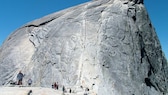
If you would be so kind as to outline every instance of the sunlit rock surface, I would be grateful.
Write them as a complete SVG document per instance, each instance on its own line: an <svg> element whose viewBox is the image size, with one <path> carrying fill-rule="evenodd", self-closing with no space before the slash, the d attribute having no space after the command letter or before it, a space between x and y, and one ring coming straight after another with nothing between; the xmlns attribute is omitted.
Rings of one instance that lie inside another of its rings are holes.
<svg viewBox="0 0 168 95"><path fill-rule="evenodd" d="M33 87L0 87L0 95L61 95L64 94L60 91L48 88Z"/></svg>
<svg viewBox="0 0 168 95"><path fill-rule="evenodd" d="M62 86L73 89L75 94L82 92L87 88L89 88L89 93L100 95L167 95L168 87L168 70L167 63L161 48L160 43L143 4L143 0L94 0L87 3L80 5L58 12L49 15L26 24L11 34L4 43L0 49L0 86L9 85L10 81L16 81L16 75L21 69L25 76L23 81L26 86L26 81L31 77L33 81L33 86L50 87L53 82L58 82Z"/></svg>

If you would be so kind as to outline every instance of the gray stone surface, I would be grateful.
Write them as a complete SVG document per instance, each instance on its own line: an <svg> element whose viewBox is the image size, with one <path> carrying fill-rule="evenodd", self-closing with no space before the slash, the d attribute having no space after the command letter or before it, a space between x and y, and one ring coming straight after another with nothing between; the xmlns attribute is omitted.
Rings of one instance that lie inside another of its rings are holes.
<svg viewBox="0 0 168 95"><path fill-rule="evenodd" d="M143 4L143 0L93 0L93 1L77 6L55 13L49 15L26 24L11 34L0 49L0 85L8 85L11 80L16 81L16 75L21 70L25 75L24 80L24 86L29 77L33 79L33 86L51 87L51 84L56 81L59 83L60 87L64 84L67 89L72 88L74 93L79 94L84 93L84 88L89 88L89 93L92 95L161 95L167 95L168 87L168 69L167 62L161 49L160 43L153 27Z"/></svg>

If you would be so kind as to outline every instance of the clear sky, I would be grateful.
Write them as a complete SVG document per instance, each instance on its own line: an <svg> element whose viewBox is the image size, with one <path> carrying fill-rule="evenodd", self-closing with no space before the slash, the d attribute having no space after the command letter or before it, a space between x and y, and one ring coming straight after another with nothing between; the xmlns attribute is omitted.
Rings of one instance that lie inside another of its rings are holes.
<svg viewBox="0 0 168 95"><path fill-rule="evenodd" d="M21 26L31 21L42 17L47 15L72 6L86 2L90 1L92 0L1 0L0 3L0 27L0 47L3 42L9 35L12 32ZM168 12L168 5L167 7L168 0L163 0L161 1L157 0L153 1L149 0L143 0L145 1L145 5L149 14L151 20L156 30L158 36L161 43L162 49L164 52L167 58L168 58L168 38L165 36L168 36Z"/></svg>

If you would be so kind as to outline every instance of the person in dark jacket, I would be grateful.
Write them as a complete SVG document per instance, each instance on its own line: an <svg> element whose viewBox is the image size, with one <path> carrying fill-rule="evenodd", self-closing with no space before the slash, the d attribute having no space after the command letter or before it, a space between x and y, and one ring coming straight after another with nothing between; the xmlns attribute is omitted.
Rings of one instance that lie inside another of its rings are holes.
<svg viewBox="0 0 168 95"><path fill-rule="evenodd" d="M63 86L62 90L64 94L66 91L64 85Z"/></svg>
<svg viewBox="0 0 168 95"><path fill-rule="evenodd" d="M17 76L18 81L18 85L22 85L22 81L24 76L22 72L20 71Z"/></svg>

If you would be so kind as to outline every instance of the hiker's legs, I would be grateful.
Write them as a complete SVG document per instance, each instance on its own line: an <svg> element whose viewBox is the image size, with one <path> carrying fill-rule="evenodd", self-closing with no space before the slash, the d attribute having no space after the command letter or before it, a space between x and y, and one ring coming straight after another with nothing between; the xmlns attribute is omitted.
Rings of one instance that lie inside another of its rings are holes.
<svg viewBox="0 0 168 95"><path fill-rule="evenodd" d="M18 85L22 85L22 80L19 80L18 83Z"/></svg>
<svg viewBox="0 0 168 95"><path fill-rule="evenodd" d="M20 80L18 80L18 85L20 85Z"/></svg>

